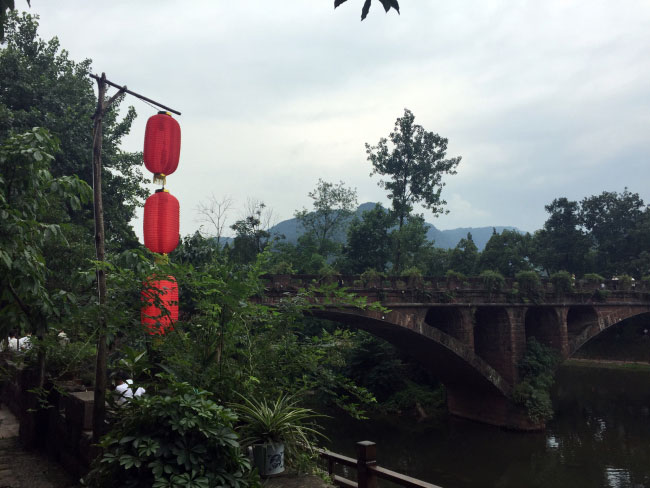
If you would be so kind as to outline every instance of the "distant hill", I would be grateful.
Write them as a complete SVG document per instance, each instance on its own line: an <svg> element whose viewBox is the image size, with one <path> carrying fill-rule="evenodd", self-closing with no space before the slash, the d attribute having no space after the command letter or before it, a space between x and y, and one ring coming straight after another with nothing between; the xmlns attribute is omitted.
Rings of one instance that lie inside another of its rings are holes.
<svg viewBox="0 0 650 488"><path fill-rule="evenodd" d="M427 223L428 230L427 235L428 239L434 241L436 247L449 249L455 247L460 240L466 237L468 232L472 234L472 237L478 249L482 251L493 232L493 228L500 234L504 229L520 231L514 227L507 226L472 227L443 230L437 229L433 224ZM297 219L293 218L281 222L272 227L270 231L272 235L277 235L284 236L287 242L295 243L304 230L301 227ZM363 212L371 210L375 207L375 203L370 202L359 205L355 213L361 219ZM343 232L338 235L334 239L344 243L347 234Z"/></svg>

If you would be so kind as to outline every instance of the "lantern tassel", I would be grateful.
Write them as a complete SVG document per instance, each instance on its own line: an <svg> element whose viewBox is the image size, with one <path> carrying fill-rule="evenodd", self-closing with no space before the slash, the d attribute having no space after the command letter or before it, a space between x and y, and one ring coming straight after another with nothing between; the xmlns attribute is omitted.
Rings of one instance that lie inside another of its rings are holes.
<svg viewBox="0 0 650 488"><path fill-rule="evenodd" d="M153 183L156 184L161 184L164 186L166 183L166 175L162 173L155 173L153 177Z"/></svg>
<svg viewBox="0 0 650 488"><path fill-rule="evenodd" d="M168 264L169 262L169 257L167 253L162 253L164 254L156 254L154 257L154 263L160 265Z"/></svg>

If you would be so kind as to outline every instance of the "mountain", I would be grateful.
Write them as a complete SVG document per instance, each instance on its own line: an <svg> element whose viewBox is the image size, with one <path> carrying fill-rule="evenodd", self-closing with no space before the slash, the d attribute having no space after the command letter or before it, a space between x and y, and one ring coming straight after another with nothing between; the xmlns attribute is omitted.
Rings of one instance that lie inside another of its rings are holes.
<svg viewBox="0 0 650 488"><path fill-rule="evenodd" d="M460 240L471 233L474 241L480 252L484 249L485 245L492 235L494 228L499 233L506 229L519 231L515 227L507 226L472 227L451 229L447 230L439 230L433 224L425 223L428 229L427 234L428 239L434 241L436 247L445 248L454 248ZM270 231L272 235L283 236L288 242L295 243L303 231L297 219L293 218L281 222L272 227ZM355 215L362 219L363 212L371 210L375 207L375 203L367 202L359 206L355 212ZM335 240L344 242L346 238L345 232L341 232L339 235L335 236Z"/></svg>

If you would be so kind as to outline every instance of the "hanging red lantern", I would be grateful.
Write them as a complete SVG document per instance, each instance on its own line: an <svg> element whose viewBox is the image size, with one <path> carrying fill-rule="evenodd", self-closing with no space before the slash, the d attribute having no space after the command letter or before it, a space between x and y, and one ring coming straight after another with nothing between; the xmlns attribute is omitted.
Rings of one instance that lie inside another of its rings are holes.
<svg viewBox="0 0 650 488"><path fill-rule="evenodd" d="M144 238L144 245L153 252L162 254L171 252L177 247L179 240L179 203L177 199L166 190L158 190L146 200L144 208L143 230Z"/></svg>
<svg viewBox="0 0 650 488"><path fill-rule="evenodd" d="M143 158L146 167L150 172L154 173L154 183L159 182L165 185L165 176L171 174L177 169L180 153L181 138L180 127L177 121L167 112L161 112L149 118L146 125Z"/></svg>
<svg viewBox="0 0 650 488"><path fill-rule="evenodd" d="M152 335L163 335L167 332L173 331L173 325L178 319L178 286L173 276L168 276L167 279L149 281L144 283L144 288L141 294L142 307L141 312L141 322L143 326L147 328L148 333Z"/></svg>

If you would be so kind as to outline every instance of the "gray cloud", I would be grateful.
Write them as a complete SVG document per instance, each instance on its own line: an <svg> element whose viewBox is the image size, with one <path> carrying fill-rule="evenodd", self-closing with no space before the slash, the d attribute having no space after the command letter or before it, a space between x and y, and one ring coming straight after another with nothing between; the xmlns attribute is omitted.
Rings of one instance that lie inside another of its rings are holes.
<svg viewBox="0 0 650 488"><path fill-rule="evenodd" d="M170 179L170 187L181 203L183 234L197 229L194 208L211 193L232 196L241 208L249 195L266 202L280 219L291 217L294 210L310 204L307 194L320 178L358 188L360 201L388 201L369 174L363 144L387 136L405 106L411 109L422 126L449 138L449 156L463 155L458 175L448 178L444 194L451 212L434 222L439 228L511 224L530 231L540 228L546 218L543 206L559 195L577 199L606 190L620 191L627 185L647 200L649 138L647 132L650 104L650 65L646 62L650 44L650 4L644 1L587 1L507 2L503 1L403 2L401 16L374 8L367 20L359 23L359 5L349 1L334 12L330 0L270 2L263 0L223 2L138 1L90 2L33 0L31 11L41 14L41 34L45 39L57 34L74 59L93 58L95 70L106 72L109 78L182 111L183 148L180 168ZM155 110L131 98L140 115L124 147L132 151L141 149L145 120Z"/></svg>

